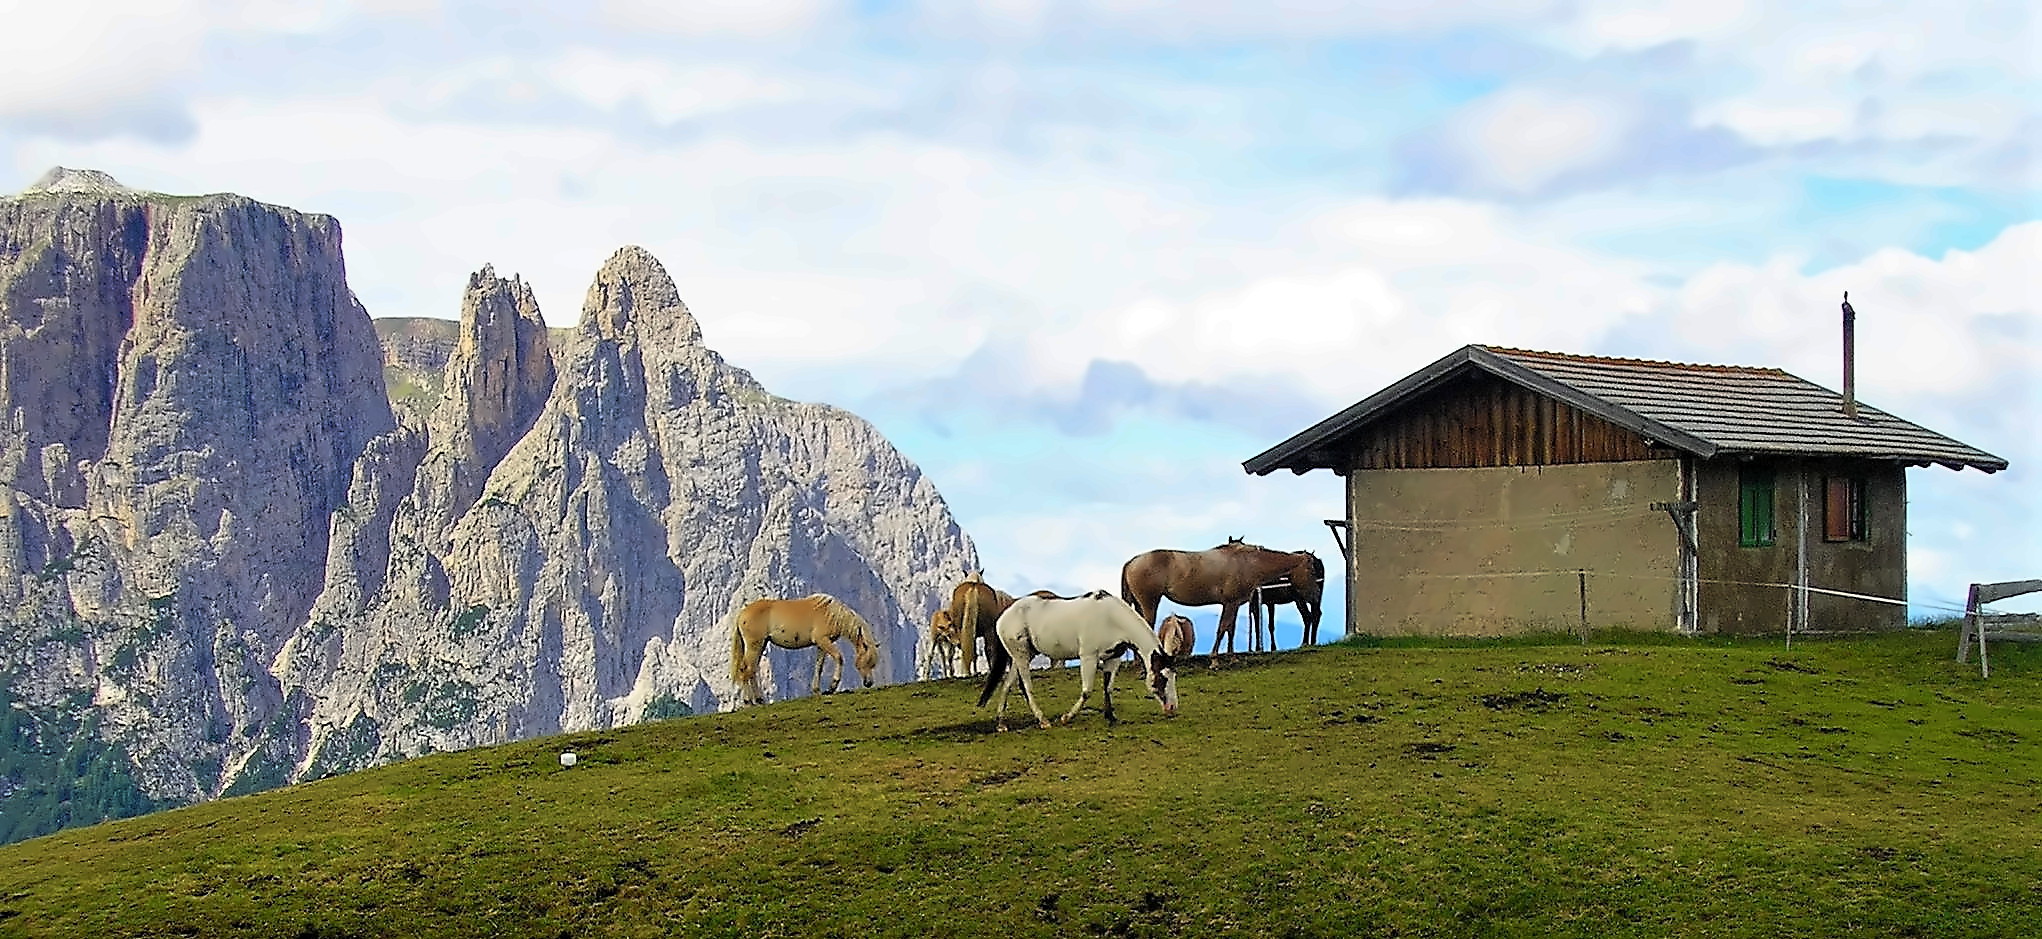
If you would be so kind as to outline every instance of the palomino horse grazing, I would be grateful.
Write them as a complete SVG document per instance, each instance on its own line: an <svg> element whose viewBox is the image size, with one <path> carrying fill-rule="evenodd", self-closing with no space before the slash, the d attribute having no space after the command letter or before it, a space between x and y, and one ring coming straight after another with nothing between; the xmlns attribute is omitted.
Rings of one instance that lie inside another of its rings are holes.
<svg viewBox="0 0 2042 939"><path fill-rule="evenodd" d="M1195 644L1195 629L1191 620L1181 615L1173 614L1164 618L1157 628L1158 639L1162 650L1173 658L1187 657L1193 653Z"/></svg>
<svg viewBox="0 0 2042 939"><path fill-rule="evenodd" d="M1237 611L1252 599L1255 588L1285 574L1302 589L1318 589L1313 556L1308 552L1281 552L1231 539L1225 545L1199 552L1159 549L1135 556L1122 567L1122 596L1149 623L1154 624L1163 597L1185 606L1222 605L1222 610L1211 653L1216 656L1223 635L1232 654Z"/></svg>
<svg viewBox="0 0 2042 939"><path fill-rule="evenodd" d="M1312 555L1314 575L1306 584L1294 583L1287 573L1257 588L1250 606L1251 632L1259 644L1260 632L1265 623L1269 632L1270 650L1274 650L1276 645L1274 631L1276 607L1286 604L1295 604L1299 611L1303 626L1302 645L1317 645L1317 631L1323 615L1322 602L1325 570L1323 561Z"/></svg>
<svg viewBox="0 0 2042 939"><path fill-rule="evenodd" d="M937 610L932 614L930 627L931 643L931 659L942 663L944 677L956 677L959 673L959 665L963 657L960 635L955 619L947 608Z"/></svg>
<svg viewBox="0 0 2042 939"><path fill-rule="evenodd" d="M1067 725L1087 702L1099 668L1105 668L1104 715L1109 722L1117 722L1110 692L1124 652L1132 648L1148 667L1147 687L1169 716L1177 712L1176 679L1172 658L1163 652L1155 635L1127 605L1103 590L1066 600L1032 596L1021 598L999 617L996 629L1000 642L989 654L989 674L978 705L983 706L992 696L996 686L1001 690L995 725L1003 732L1006 698L1017 678L1041 727L1050 726L1033 696L1029 662L1038 654L1054 659L1076 658L1080 661L1081 691L1078 700L1060 719Z"/></svg>
<svg viewBox="0 0 2042 939"><path fill-rule="evenodd" d="M818 652L810 693L814 694L820 682L825 660L835 660L836 669L826 693L833 693L842 681L844 660L835 643L847 638L854 646L854 663L863 685L870 685L872 672L876 669L880 647L868 623L842 602L826 594L817 593L801 599L759 599L744 606L735 617L732 642L732 677L739 690L741 704L761 703L764 697L757 683L758 662L769 642L784 649L800 649L814 646Z"/></svg>
<svg viewBox="0 0 2042 939"><path fill-rule="evenodd" d="M1163 618L1156 630L1160 648L1174 660L1186 658L1193 654L1195 645L1195 627L1191 620L1181 615L1172 614ZM1145 677L1147 673L1141 660L1137 659L1133 663L1137 677Z"/></svg>
<svg viewBox="0 0 2042 939"><path fill-rule="evenodd" d="M997 618L1013 601L1012 597L991 587L983 581L982 572L974 572L954 588L947 610L959 634L964 660L964 674L968 676L976 674L977 641L983 640L989 654L998 641L994 629Z"/></svg>

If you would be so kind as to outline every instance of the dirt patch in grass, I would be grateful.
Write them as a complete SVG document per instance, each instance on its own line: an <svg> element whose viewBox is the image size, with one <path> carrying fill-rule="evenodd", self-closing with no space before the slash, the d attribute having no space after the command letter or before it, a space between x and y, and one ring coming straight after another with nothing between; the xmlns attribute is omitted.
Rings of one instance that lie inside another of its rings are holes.
<svg viewBox="0 0 2042 939"><path fill-rule="evenodd" d="M1563 703L1567 697L1566 693L1547 691L1541 687L1526 691L1502 692L1475 696L1476 700L1485 707L1495 710L1517 709L1542 710Z"/></svg>

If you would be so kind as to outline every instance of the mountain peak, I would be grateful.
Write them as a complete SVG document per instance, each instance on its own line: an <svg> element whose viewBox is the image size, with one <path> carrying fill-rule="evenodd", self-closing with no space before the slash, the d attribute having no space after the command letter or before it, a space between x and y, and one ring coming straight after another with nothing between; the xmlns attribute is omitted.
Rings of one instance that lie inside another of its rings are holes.
<svg viewBox="0 0 2042 939"><path fill-rule="evenodd" d="M671 330L673 342L699 343L702 337L699 325L680 298L675 284L659 261L643 247L626 245L615 252L600 269L586 296L582 317L584 327L592 326L603 335L622 336L634 323L640 331Z"/></svg>
<svg viewBox="0 0 2042 939"><path fill-rule="evenodd" d="M138 193L142 191L123 184L105 172L88 169L77 169L58 166L50 169L29 186L25 192L71 192L105 194L119 194Z"/></svg>

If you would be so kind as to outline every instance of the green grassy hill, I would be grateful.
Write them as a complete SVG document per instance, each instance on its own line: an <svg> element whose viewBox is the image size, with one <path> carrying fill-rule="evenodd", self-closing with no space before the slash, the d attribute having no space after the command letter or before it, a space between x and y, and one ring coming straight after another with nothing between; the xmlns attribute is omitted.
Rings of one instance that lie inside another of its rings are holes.
<svg viewBox="0 0 2042 939"><path fill-rule="evenodd" d="M1183 715L1170 721L1129 687L1115 728L1090 711L1073 726L997 734L963 681L890 688L425 758L305 785L71 831L0 849L0 935L518 936L1449 936L2021 936L2042 920L2042 650L1996 649L1992 680L1951 662L1951 634L1917 632L1874 639L1797 643L1616 637L1612 642L1343 646L1269 656L1182 678ZM1069 706L1075 673L1043 680L1045 709ZM560 768L562 749L578 751L581 766Z"/></svg>

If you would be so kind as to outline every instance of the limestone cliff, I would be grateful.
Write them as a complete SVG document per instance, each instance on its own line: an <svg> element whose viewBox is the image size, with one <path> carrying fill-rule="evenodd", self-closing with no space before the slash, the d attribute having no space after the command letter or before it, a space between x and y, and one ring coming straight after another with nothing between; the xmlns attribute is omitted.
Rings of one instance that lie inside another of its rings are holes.
<svg viewBox="0 0 2042 939"><path fill-rule="evenodd" d="M881 632L881 682L913 678L922 615L977 558L931 483L863 420L831 407L780 400L711 351L668 274L643 249L623 248L595 276L576 329L548 332L528 286L486 268L470 277L456 324L385 329L384 342L347 287L335 220L226 195L170 198L71 171L0 205L0 538L0 692L40 728L7 765L87 764L132 795L104 815L258 788L419 753L720 707L729 701L727 615L750 598L824 591L845 599ZM0 783L0 809L18 814L50 801L30 770ZM811 652L772 654L779 694L804 691ZM384 369L409 369L411 406L392 413Z"/></svg>

